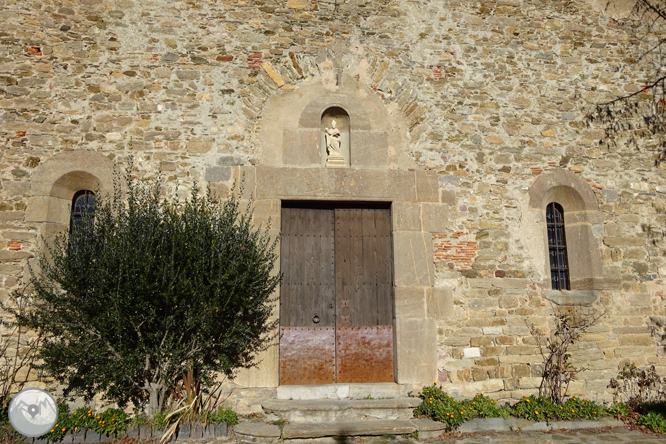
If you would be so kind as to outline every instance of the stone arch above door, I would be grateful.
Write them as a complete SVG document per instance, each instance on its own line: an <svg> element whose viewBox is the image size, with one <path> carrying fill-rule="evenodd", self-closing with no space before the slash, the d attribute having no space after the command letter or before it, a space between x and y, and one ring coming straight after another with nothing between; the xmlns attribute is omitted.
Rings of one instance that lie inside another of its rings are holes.
<svg viewBox="0 0 666 444"><path fill-rule="evenodd" d="M333 93L325 89L322 84L315 79L300 85L297 89L274 96L265 103L262 111L263 122L259 136L259 143L257 155L258 164L263 165L303 167L323 167L321 119L326 110L337 107L342 109L349 115L351 161L348 167L353 168L387 168L402 169L419 168L417 164L406 154L409 148L407 123L401 113L391 113L377 96L351 78L344 77L339 91Z"/></svg>

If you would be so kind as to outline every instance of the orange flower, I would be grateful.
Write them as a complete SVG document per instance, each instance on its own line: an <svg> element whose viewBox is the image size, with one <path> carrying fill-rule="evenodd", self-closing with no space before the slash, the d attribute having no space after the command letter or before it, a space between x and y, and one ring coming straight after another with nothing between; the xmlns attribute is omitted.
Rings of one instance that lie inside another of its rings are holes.
<svg viewBox="0 0 666 444"><path fill-rule="evenodd" d="M65 432L66 428L62 428L62 430L60 431Z"/></svg>
<svg viewBox="0 0 666 444"><path fill-rule="evenodd" d="M535 414L539 415L538 414L540 413L536 410L535 409Z"/></svg>
<svg viewBox="0 0 666 444"><path fill-rule="evenodd" d="M49 432L53 433L54 431L54 429L53 429Z"/></svg>

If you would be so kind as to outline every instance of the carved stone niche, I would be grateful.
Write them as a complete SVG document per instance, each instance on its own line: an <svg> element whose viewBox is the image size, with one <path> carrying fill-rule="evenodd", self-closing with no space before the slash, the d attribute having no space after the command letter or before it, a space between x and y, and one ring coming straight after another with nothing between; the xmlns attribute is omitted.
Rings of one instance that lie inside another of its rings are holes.
<svg viewBox="0 0 666 444"><path fill-rule="evenodd" d="M323 166L329 168L346 168L350 166L350 122L349 115L342 107L329 107L323 113L321 119L321 134L320 143Z"/></svg>

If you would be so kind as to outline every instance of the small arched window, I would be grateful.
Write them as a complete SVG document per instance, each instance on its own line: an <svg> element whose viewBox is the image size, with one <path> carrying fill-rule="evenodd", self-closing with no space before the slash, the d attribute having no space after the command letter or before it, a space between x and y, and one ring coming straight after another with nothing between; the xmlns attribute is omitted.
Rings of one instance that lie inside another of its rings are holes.
<svg viewBox="0 0 666 444"><path fill-rule="evenodd" d="M72 206L70 220L70 232L81 226L85 217L94 217L95 207L95 194L88 190L82 190L75 193L75 194L72 200Z"/></svg>
<svg viewBox="0 0 666 444"><path fill-rule="evenodd" d="M554 202L550 202L546 208L546 216L549 256L551 276L551 284L553 290L570 290L570 283L565 231L564 214L562 206Z"/></svg>

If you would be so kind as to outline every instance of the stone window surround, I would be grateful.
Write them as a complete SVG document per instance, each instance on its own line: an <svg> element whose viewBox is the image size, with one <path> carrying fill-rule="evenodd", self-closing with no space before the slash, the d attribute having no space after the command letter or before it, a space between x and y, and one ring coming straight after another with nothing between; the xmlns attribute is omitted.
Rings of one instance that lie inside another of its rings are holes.
<svg viewBox="0 0 666 444"><path fill-rule="evenodd" d="M564 210L565 226L567 238L571 290L566 291L550 290L544 291L544 296L558 305L591 305L597 298L598 290L606 289L602 275L602 262L598 240L594 235L594 227L602 224L603 216L599 209L597 199L589 185L578 175L567 170L559 169L539 176L529 190L529 207L538 211L537 220L542 224L544 251L549 252L545 219L546 206L553 201L560 204ZM548 255L546 253L543 264L543 276L549 277L544 285L550 287L550 267Z"/></svg>
<svg viewBox="0 0 666 444"><path fill-rule="evenodd" d="M34 172L31 178L25 218L27 224L35 224L43 236L48 239L57 233L69 230L73 196L79 191L84 190L98 191L103 194L112 192L113 176L113 162L107 157L97 152L81 150L61 153L41 164Z"/></svg>

